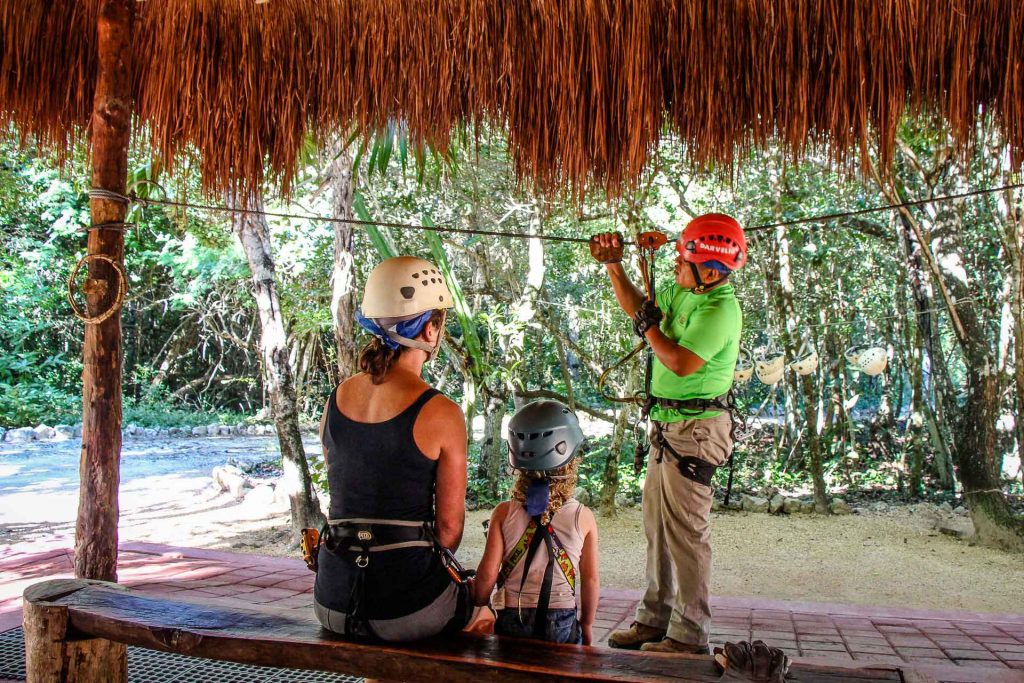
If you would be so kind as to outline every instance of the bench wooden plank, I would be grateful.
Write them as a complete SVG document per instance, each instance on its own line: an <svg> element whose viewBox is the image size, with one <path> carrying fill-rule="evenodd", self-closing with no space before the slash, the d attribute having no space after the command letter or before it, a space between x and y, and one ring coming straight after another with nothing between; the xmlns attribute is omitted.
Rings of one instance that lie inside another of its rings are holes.
<svg viewBox="0 0 1024 683"><path fill-rule="evenodd" d="M346 640L322 628L311 614L218 606L184 600L153 597L93 582L70 592L62 590L50 602L67 610L71 630L80 635L186 655L251 664L322 670L422 683L445 681L490 681L536 683L537 679L564 681L640 682L681 681L716 683L720 680L711 657L649 654L609 649L547 644L540 646L527 640L467 635L431 639L411 644L389 644ZM796 664L788 678L794 682L819 683L901 681L899 670L889 666L848 669Z"/></svg>

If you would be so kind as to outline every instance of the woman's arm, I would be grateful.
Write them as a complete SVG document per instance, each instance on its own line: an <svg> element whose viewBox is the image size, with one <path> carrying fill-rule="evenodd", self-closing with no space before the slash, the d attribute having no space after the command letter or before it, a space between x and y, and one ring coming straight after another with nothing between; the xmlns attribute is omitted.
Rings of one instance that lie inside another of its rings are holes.
<svg viewBox="0 0 1024 683"><path fill-rule="evenodd" d="M476 577L473 584L473 599L474 605L479 606L487 605L494 587L496 583L504 553L504 545L501 527L507 515L508 503L504 502L496 507L491 516L485 550L477 569Z"/></svg>
<svg viewBox="0 0 1024 683"><path fill-rule="evenodd" d="M436 404L428 421L431 433L438 435L441 441L438 462L436 485L435 531L439 543L453 552L458 548L462 538L465 520L465 504L467 481L467 436L464 417L461 407L444 397L430 401L427 405Z"/></svg>
<svg viewBox="0 0 1024 683"><path fill-rule="evenodd" d="M331 400L335 400L333 391L325 404L320 423L320 440L325 464L327 463L328 455L327 449L324 440L324 436L326 428L330 403Z"/></svg>
<svg viewBox="0 0 1024 683"><path fill-rule="evenodd" d="M585 534L580 563L580 573L582 581L580 621L584 645L592 645L592 629L598 606L600 589L598 536L596 521L589 508L583 508L580 520Z"/></svg>

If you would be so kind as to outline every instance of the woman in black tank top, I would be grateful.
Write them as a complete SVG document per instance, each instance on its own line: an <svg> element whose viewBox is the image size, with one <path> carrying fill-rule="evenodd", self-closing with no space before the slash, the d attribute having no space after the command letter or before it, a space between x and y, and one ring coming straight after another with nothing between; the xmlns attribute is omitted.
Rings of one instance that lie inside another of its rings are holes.
<svg viewBox="0 0 1024 683"><path fill-rule="evenodd" d="M454 551L460 542L464 525L466 478L466 429L461 409L421 379L422 365L435 357L444 333L445 309L452 307L451 296L437 268L420 258L400 257L381 262L367 280L359 323L375 336L360 353L361 372L337 387L325 406L321 429L330 493L330 527L320 556L314 594L316 616L327 629L348 635L372 635L388 641L408 641L463 627L472 608L462 584L453 581L436 551L436 545Z"/></svg>

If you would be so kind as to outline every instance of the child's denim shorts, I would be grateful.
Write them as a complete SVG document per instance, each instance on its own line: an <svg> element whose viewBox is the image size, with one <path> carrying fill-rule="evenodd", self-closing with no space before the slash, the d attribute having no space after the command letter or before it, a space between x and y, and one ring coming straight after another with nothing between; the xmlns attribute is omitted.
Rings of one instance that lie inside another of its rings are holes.
<svg viewBox="0 0 1024 683"><path fill-rule="evenodd" d="M576 608L548 609L545 640L549 642L576 644L582 644L582 631L578 622ZM495 634L503 636L511 636L525 638L533 638L533 626L536 612L535 608L524 608L520 610L513 608L508 608L498 611L495 624Z"/></svg>

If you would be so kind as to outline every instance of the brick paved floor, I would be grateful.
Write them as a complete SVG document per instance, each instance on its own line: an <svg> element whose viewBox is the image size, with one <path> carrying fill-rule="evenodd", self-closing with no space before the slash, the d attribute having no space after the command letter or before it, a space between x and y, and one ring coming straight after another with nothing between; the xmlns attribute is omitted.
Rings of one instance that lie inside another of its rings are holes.
<svg viewBox="0 0 1024 683"><path fill-rule="evenodd" d="M730 640L761 639L804 659L831 664L912 663L944 680L1024 681L1024 603L1006 606L1023 613L1003 614L932 611L886 607L776 601L753 598L713 597L715 644ZM119 582L146 593L167 594L236 606L258 606L302 610L310 610L313 576L299 560L211 550L180 548L144 543L124 543L120 549ZM0 549L0 632L19 625L21 594L26 586L48 577L72 576L74 563L66 540L56 539ZM603 645L610 631L629 625L641 593L637 590L603 589L594 635Z"/></svg>

